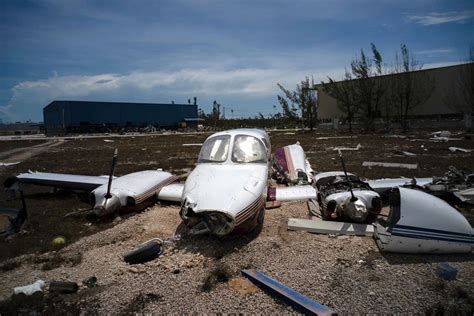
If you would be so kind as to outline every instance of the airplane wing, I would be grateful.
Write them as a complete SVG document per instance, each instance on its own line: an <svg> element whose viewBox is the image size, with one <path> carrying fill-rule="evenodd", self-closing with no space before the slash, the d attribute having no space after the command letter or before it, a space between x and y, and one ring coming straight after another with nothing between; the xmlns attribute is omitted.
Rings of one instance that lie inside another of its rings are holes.
<svg viewBox="0 0 474 316"><path fill-rule="evenodd" d="M172 183L161 188L161 189L158 193L157 198L160 200L179 202L181 202L181 199L184 187L184 183Z"/></svg>
<svg viewBox="0 0 474 316"><path fill-rule="evenodd" d="M411 179L407 178L386 178L384 179L369 180L365 181L378 193L383 193L388 191L393 188L396 188L401 186L410 185L417 185L422 187L433 182L433 178L415 178Z"/></svg>
<svg viewBox="0 0 474 316"><path fill-rule="evenodd" d="M55 173L35 172L31 172L26 173L22 173L15 177L17 182L38 185L55 187L56 188L61 188L74 190L91 191L100 186L108 182L108 176L91 176L67 174Z"/></svg>
<svg viewBox="0 0 474 316"><path fill-rule="evenodd" d="M282 187L272 188L268 188L267 199L269 201L288 201L305 200L312 199L316 198L317 192L313 186L309 185L303 185L299 186Z"/></svg>

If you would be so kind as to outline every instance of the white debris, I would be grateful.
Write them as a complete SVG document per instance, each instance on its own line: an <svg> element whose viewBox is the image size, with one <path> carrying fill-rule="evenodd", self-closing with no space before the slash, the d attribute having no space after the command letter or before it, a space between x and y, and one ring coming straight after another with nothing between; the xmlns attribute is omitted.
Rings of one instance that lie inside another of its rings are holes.
<svg viewBox="0 0 474 316"><path fill-rule="evenodd" d="M372 236L374 232L374 227L370 224L363 224L346 222L328 221L324 221L319 219L315 220L293 218L288 219L288 230L300 230L315 233L327 234L331 237L332 233L333 234L356 235L361 236Z"/></svg>
<svg viewBox="0 0 474 316"><path fill-rule="evenodd" d="M332 137L319 137L315 139L320 140L337 139L348 139L357 138L357 136L334 136Z"/></svg>
<svg viewBox="0 0 474 316"><path fill-rule="evenodd" d="M106 139L102 140L105 142L112 143L114 142L114 140Z"/></svg>
<svg viewBox="0 0 474 316"><path fill-rule="evenodd" d="M402 135L385 135L381 137L388 138L397 138L404 139L408 136Z"/></svg>
<svg viewBox="0 0 474 316"><path fill-rule="evenodd" d="M361 144L360 143L355 147L334 147L333 150L336 151L340 151L338 150L345 151L357 151L361 148L362 148Z"/></svg>
<svg viewBox="0 0 474 316"><path fill-rule="evenodd" d="M22 293L29 296L36 292L42 292L44 287L45 287L45 282L42 280L37 280L37 281L31 284L23 286L16 287L13 289L14 293L14 294L18 294Z"/></svg>
<svg viewBox="0 0 474 316"><path fill-rule="evenodd" d="M417 156L416 154L411 152L405 151L396 151L395 153L399 155L404 156L410 157Z"/></svg>
<svg viewBox="0 0 474 316"><path fill-rule="evenodd" d="M380 167L397 168L416 169L418 168L418 164L411 164L397 163L377 162L370 162L364 161L362 165L362 166L367 167Z"/></svg>
<svg viewBox="0 0 474 316"><path fill-rule="evenodd" d="M202 146L202 143L185 143L187 144L182 144L182 146Z"/></svg>
<svg viewBox="0 0 474 316"><path fill-rule="evenodd" d="M446 130L442 131L438 131L430 134L431 135L434 137L439 138L437 137L449 138L451 136L451 132Z"/></svg>
<svg viewBox="0 0 474 316"><path fill-rule="evenodd" d="M0 162L0 167L5 167L19 164L20 163L22 162L10 162L12 163L4 162Z"/></svg>
<svg viewBox="0 0 474 316"><path fill-rule="evenodd" d="M449 150L452 152L458 152L456 151L467 153L471 152L473 150L467 149L456 147L449 147Z"/></svg>

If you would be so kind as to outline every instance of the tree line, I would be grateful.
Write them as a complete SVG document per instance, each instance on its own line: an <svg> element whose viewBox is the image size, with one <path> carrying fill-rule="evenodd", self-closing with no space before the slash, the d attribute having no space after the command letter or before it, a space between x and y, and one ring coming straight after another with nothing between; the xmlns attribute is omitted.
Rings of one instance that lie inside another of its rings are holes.
<svg viewBox="0 0 474 316"><path fill-rule="evenodd" d="M405 44L401 44L400 51L395 54L394 62L389 66L384 64L381 54L372 42L371 47L371 54L367 55L363 49L352 60L349 68L345 68L344 78L338 81L331 77L325 82L321 82L322 90L337 101L337 106L344 115L351 132L355 119L361 122L366 130L374 131L376 119L383 118L388 128L391 120L394 116L400 123L403 130L408 130L408 120L411 110L427 101L434 89L434 79L428 72L420 72L422 65L410 51ZM283 114L289 118L296 118L295 113L298 108L301 112L301 118L305 126L312 129L317 121L317 103L313 81L309 89L309 79L305 78L297 87L295 91L289 91L280 84L278 85L284 95L277 98L282 108Z"/></svg>

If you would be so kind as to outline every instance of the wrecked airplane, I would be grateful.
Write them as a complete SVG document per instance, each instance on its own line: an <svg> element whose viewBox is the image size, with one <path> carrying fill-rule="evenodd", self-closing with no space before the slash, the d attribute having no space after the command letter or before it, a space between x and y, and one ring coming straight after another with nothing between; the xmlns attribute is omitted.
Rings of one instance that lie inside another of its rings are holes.
<svg viewBox="0 0 474 316"><path fill-rule="evenodd" d="M380 213L382 206L382 201L378 193L373 190L367 183L362 181L355 175L348 173L347 176L344 172L337 171L333 172L326 172L317 174L314 179L314 184L317 190L317 199L312 201L316 208L311 208L311 212L316 216L321 217L326 220L336 220L340 221L349 220L362 223L367 221L368 218L373 218Z"/></svg>
<svg viewBox="0 0 474 316"><path fill-rule="evenodd" d="M307 184L312 182L313 175L313 171L308 160L306 158L304 151L298 141L296 144L286 146L275 150L272 166L273 177L281 184L296 185Z"/></svg>
<svg viewBox="0 0 474 316"><path fill-rule="evenodd" d="M444 201L430 194L417 190L400 187L390 194L390 211L386 220L380 219L375 223L374 237L380 250L386 252L409 253L464 253L471 252L474 244L473 229L465 217L454 208Z"/></svg>
<svg viewBox="0 0 474 316"><path fill-rule="evenodd" d="M123 208L143 206L161 200L181 202L180 216L192 234L211 234L221 236L231 233L244 233L252 230L263 222L266 201L285 200L306 200L317 195L315 189L310 185L288 188L268 188L268 173L271 160L269 138L266 132L258 129L239 129L215 133L206 139L201 149L196 167L187 178L184 184L177 182L177 177L167 172L159 170L148 170L133 173L119 177L114 177L117 153L115 153L109 177L33 172L20 174L15 178L16 182L76 190L91 191L90 198L93 212L100 216L114 213ZM9 188L15 188L14 181L9 181Z"/></svg>
<svg viewBox="0 0 474 316"><path fill-rule="evenodd" d="M451 195L457 198L462 202L472 204L474 204L474 173L458 169L453 166L450 166L444 177L420 178L414 178L410 179L406 178L400 178L368 180L368 184L376 191L384 196L393 188L401 187L412 188L416 188L439 197L447 197Z"/></svg>

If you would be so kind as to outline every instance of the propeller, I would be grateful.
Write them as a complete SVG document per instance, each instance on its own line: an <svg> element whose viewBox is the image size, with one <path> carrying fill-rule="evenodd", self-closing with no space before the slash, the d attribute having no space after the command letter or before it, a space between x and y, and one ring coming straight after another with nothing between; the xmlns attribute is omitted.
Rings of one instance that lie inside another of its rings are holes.
<svg viewBox="0 0 474 316"><path fill-rule="evenodd" d="M341 150L338 150L339 155L343 169L345 176L349 186L349 188L351 195L351 202L353 202L357 201L357 196L356 198L352 190L352 184L349 177L347 173L345 164Z"/></svg>
<svg viewBox="0 0 474 316"><path fill-rule="evenodd" d="M112 213L118 210L121 206L120 199L116 196L111 193L111 188L114 174L117 160L118 152L117 147L114 151L113 160L112 159L111 170L109 176L106 193L101 200L97 201L95 207L94 205L93 211L97 214L95 215L101 216Z"/></svg>
<svg viewBox="0 0 474 316"><path fill-rule="evenodd" d="M109 176L107 191L106 195L105 196L106 199L109 199L112 195L110 194L112 182L115 170L117 160L118 152L118 148L115 148L113 157L112 161L111 170Z"/></svg>

